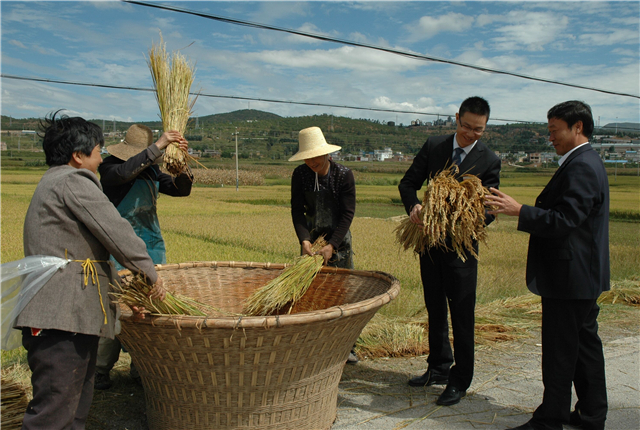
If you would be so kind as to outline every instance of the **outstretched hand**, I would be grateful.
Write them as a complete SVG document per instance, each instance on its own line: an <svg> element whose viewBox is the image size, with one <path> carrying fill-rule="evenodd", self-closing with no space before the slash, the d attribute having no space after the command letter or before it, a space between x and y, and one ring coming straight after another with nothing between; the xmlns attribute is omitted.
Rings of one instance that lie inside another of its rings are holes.
<svg viewBox="0 0 640 430"><path fill-rule="evenodd" d="M519 216L522 205L513 198L505 193L498 190L498 189L492 187L488 190L492 193L485 196L485 205L494 207L486 213L494 215L503 214L511 216Z"/></svg>

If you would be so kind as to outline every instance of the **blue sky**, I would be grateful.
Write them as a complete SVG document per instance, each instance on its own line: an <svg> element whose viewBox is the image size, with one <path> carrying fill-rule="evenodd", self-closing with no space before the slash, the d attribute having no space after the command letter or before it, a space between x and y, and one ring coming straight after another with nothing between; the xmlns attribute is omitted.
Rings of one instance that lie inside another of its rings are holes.
<svg viewBox="0 0 640 430"><path fill-rule="evenodd" d="M532 81L448 64L417 60L384 52L232 24L121 2L27 2L1 1L2 74L94 84L151 88L152 82L146 59L151 43L157 43L161 31L168 50L179 51L197 65L194 88L206 94L454 115L462 99L474 95L484 96L492 107L492 118L545 122L547 109L559 102L575 98L589 103L601 125L616 121L640 122L639 99ZM159 2L195 11L316 34L611 91L640 95L640 2L435 2L429 1L395 2L216 2ZM152 92L85 87L1 78L2 114L18 118L43 116L62 107L72 115L129 121L158 120L158 107ZM201 116L248 108L268 111L284 116L325 114L408 123L413 119L434 120L433 116L202 97L195 104L195 114Z"/></svg>

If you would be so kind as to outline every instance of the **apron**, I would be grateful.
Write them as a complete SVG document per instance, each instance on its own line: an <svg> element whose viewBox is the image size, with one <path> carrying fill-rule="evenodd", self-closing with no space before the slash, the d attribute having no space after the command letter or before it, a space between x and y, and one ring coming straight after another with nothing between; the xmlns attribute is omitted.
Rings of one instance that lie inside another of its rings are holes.
<svg viewBox="0 0 640 430"><path fill-rule="evenodd" d="M313 191L305 191L305 204L306 208L305 215L307 223L307 227L310 233L312 243L320 236L330 237L337 226L340 217L339 204L333 196L333 193L329 190L320 190L318 183L316 174L316 183ZM353 262L352 241L350 230L349 230L329 261L327 266L350 269L354 268Z"/></svg>
<svg viewBox="0 0 640 430"><path fill-rule="evenodd" d="M159 192L159 182L146 179L136 179L131 189L117 207L118 213L131 224L137 236L141 238L146 244L147 251L154 264L166 264L166 250L163 238L161 234L156 208L156 203ZM124 269L111 255L110 260L114 262L115 266L118 271Z"/></svg>

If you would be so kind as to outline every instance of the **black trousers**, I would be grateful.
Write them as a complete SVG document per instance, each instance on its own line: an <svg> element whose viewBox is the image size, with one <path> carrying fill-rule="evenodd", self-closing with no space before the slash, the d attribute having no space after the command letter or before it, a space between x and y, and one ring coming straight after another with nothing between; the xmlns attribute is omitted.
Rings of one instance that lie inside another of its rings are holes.
<svg viewBox="0 0 640 430"><path fill-rule="evenodd" d="M43 336L33 336L27 327L23 332L23 345L27 351L27 360L32 373L33 398L30 402L24 416L22 430L38 429L59 430L65 429L80 430L84 429L92 400L96 358L99 337L54 330L45 330Z"/></svg>
<svg viewBox="0 0 640 430"><path fill-rule="evenodd" d="M471 256L463 263L453 252L444 252L437 250L432 250L419 256L425 303L428 312L429 330L429 356L427 360L430 370L438 374L449 375L449 383L462 390L466 390L472 382L474 369L474 345L475 309L477 278L477 260ZM453 352L449 341L448 318L449 311L451 315L451 322L453 333Z"/></svg>
<svg viewBox="0 0 640 430"><path fill-rule="evenodd" d="M597 332L598 328L597 317L600 310L595 300L571 300L551 299L542 297L542 376L544 387L543 403L535 410L531 423L535 428L546 429L562 429L562 423L568 423L571 407L572 383L575 388L578 400L575 407L580 413L583 430L603 430L608 410L605 375L605 365L602 344Z"/></svg>

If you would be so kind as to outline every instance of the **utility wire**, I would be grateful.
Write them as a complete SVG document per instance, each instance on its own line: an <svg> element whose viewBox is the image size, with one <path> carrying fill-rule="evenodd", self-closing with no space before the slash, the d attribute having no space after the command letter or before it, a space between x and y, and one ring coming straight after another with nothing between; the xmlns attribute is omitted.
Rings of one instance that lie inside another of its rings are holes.
<svg viewBox="0 0 640 430"><path fill-rule="evenodd" d="M450 116L455 116L455 114L437 113L432 113L416 111L407 111L379 108L329 104L271 99L267 99L237 96L208 94L199 92L201 93L189 93L192 95L200 97L205 97L254 101L258 101L270 103L290 104L312 106L339 108L354 110L360 110L384 112L433 116L443 117ZM5 74L0 74L2 78L30 81L71 85L125 90L138 91L155 92L155 89L150 88L123 86L66 81L40 78L34 78ZM517 123L540 123L542 122L495 118L491 118L492 121L510 122Z"/></svg>
<svg viewBox="0 0 640 430"><path fill-rule="evenodd" d="M484 67L457 61L430 56L373 45L306 32L264 24L199 12L183 8L172 6L162 5L132 0L121 0L123 2L197 16L208 19L249 27L277 31L329 42L376 50L419 60L437 62L459 66L490 73L499 74L530 80L609 94L640 99L640 95L618 92L559 81L491 68Z"/></svg>
<svg viewBox="0 0 640 430"><path fill-rule="evenodd" d="M355 110L361 110L408 114L412 114L441 117L448 116L455 116L455 114L437 113L429 113L417 111L405 111L389 109L360 107L356 106L326 104L320 103L290 101L273 99L266 99L237 96L206 94L207 93L189 93L193 96L219 98L252 101L259 101L269 103L294 104L299 105L341 108ZM56 80L41 78L33 78L4 74L0 74L1 78L50 83L80 86L115 89L136 91L155 92L155 89L149 88L86 83ZM491 118L492 121L497 121L511 123L540 124L546 124L545 122L495 118ZM640 131L640 129L618 125L616 129L627 131ZM614 125L609 127L595 127L603 129L614 129Z"/></svg>

